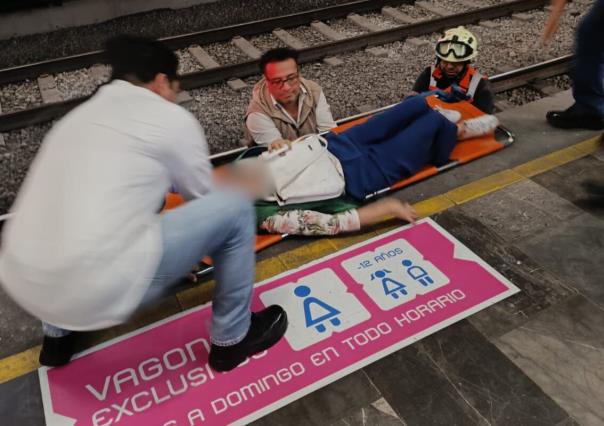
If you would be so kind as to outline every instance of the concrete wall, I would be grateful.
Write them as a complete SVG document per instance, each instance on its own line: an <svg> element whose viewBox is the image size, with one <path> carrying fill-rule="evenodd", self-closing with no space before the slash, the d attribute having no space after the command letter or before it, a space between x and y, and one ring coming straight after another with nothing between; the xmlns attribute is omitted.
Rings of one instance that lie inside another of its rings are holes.
<svg viewBox="0 0 604 426"><path fill-rule="evenodd" d="M63 28L73 27L104 22L119 17L164 8L177 9L189 7L204 3L211 3L219 0L78 0L76 1L67 1L61 6L34 9L26 11L19 11L0 15L0 40L5 40L14 37L52 31Z"/></svg>

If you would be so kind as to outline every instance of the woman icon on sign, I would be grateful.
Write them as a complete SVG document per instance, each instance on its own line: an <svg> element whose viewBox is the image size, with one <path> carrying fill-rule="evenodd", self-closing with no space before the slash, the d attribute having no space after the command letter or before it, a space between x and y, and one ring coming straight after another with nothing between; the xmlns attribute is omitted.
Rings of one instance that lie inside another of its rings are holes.
<svg viewBox="0 0 604 426"><path fill-rule="evenodd" d="M371 275L371 280L377 278L381 279L382 286L384 291L384 294L389 295L394 299L398 299L400 293L403 295L407 295L408 293L404 284L397 281L389 277L386 277L386 275L392 272L388 270L384 269L377 271Z"/></svg>
<svg viewBox="0 0 604 426"><path fill-rule="evenodd" d="M299 297L304 299L303 304L306 327L308 328L314 326L318 332L322 333L326 331L326 327L323 323L328 320L330 321L333 326L337 326L341 324L341 322L337 316L342 313L332 306L317 298L312 296L309 297L311 291L309 287L304 285L300 285L294 289L294 294Z"/></svg>

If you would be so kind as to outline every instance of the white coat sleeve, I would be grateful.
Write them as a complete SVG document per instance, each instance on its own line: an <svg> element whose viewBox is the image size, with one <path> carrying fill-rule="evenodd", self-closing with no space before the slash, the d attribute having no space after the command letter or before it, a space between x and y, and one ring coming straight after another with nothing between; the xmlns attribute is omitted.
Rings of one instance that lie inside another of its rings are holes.
<svg viewBox="0 0 604 426"><path fill-rule="evenodd" d="M204 131L199 122L192 115L186 114L178 121L172 129L173 133L172 137L168 137L169 142L165 145L164 156L163 160L170 173L170 179L174 189L182 195L185 200L199 198L213 189L213 168L209 158L209 150Z"/></svg>

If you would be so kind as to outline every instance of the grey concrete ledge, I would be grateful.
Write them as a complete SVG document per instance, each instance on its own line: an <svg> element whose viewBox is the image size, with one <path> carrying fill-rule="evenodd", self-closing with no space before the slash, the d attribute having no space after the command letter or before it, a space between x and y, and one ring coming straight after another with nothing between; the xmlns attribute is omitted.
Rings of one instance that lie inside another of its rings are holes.
<svg viewBox="0 0 604 426"><path fill-rule="evenodd" d="M0 15L0 41L15 37L54 31L60 29L99 23L120 17L160 9L178 9L190 7L206 3L212 3L219 0L79 0L75 1L66 1L62 6L58 6L7 13Z"/></svg>

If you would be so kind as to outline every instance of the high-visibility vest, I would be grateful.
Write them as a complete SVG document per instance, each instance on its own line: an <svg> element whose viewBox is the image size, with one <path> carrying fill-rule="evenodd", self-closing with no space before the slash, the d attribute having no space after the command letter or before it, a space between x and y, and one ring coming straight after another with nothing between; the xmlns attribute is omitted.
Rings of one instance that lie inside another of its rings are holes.
<svg viewBox="0 0 604 426"><path fill-rule="evenodd" d="M487 78L484 76L470 65L466 65L466 71L457 85L467 94L469 103L473 101L475 93L481 80ZM444 89L440 89L437 87L437 83L443 76L441 68L433 65L431 68L431 76L429 86L429 90L442 90L449 93L451 90L451 86Z"/></svg>

